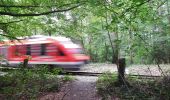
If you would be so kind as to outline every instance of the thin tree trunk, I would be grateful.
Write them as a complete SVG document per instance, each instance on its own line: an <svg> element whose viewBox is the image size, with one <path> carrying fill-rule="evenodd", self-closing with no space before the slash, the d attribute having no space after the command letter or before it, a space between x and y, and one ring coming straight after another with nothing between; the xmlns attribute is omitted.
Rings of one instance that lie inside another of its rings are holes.
<svg viewBox="0 0 170 100"><path fill-rule="evenodd" d="M23 66L23 68L27 68L28 66L28 59L24 59Z"/></svg>
<svg viewBox="0 0 170 100"><path fill-rule="evenodd" d="M132 53L132 30L131 30L131 25L130 25L130 27L129 27L129 41L130 43L129 44L130 44L130 64L133 64L133 53ZM130 23L131 24L131 23Z"/></svg>
<svg viewBox="0 0 170 100"><path fill-rule="evenodd" d="M115 45L115 50L113 45L111 37L110 32L108 28L109 27L108 18L107 18L107 13L106 13L106 20L105 20L107 26L106 26L107 34L109 38L109 41L111 45L111 48L112 48L112 63L117 63L118 60L117 59L119 57L117 56L118 55L117 53L118 53L116 49L117 46ZM115 35L115 36L117 36ZM115 34L115 33L114 33Z"/></svg>
<svg viewBox="0 0 170 100"><path fill-rule="evenodd" d="M51 36L51 32L48 32L48 35Z"/></svg>
<svg viewBox="0 0 170 100"><path fill-rule="evenodd" d="M108 61L108 47L105 41L105 54L104 58L105 56L105 61Z"/></svg>

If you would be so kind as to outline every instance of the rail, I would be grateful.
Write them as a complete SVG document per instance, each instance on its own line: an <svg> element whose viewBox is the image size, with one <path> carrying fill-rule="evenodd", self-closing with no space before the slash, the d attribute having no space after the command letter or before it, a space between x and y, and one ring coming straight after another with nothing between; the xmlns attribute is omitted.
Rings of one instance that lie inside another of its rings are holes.
<svg viewBox="0 0 170 100"><path fill-rule="evenodd" d="M77 71L67 71L59 73L61 75L72 75L85 76L99 76L105 74L106 74L108 73L101 73L91 72ZM145 78L159 78L164 76L154 75L148 75L134 74L125 74L125 76L132 77ZM109 75L113 75L115 73L110 73L112 74L108 74ZM116 72L115 75L117 75Z"/></svg>
<svg viewBox="0 0 170 100"><path fill-rule="evenodd" d="M68 75L77 76L75 75L80 76L99 76L107 73L90 72L80 71L71 71L65 70L67 71L63 71L59 72L59 75ZM125 74L125 78L126 76L131 77L134 78L132 77L141 78L147 78L148 79L153 78L159 78L164 76L162 76L156 75L158 76L152 75L148 75L134 74ZM6 72L14 70L18 70L21 68L17 68L5 67L0 67L0 71L5 72ZM113 75L113 73L109 74L112 75ZM117 75L116 72L115 75Z"/></svg>

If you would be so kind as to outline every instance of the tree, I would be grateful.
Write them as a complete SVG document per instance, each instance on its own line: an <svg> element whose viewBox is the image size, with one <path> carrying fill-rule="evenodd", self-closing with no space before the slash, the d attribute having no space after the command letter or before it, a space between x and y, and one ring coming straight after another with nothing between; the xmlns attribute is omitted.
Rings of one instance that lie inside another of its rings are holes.
<svg viewBox="0 0 170 100"><path fill-rule="evenodd" d="M99 61L118 62L114 59L119 59L119 56L124 56L130 59L131 63L141 63L141 56L145 63L149 63L154 56L151 56L156 53L148 53L145 49L146 47L150 51L155 52L153 46L154 45L159 45L162 43L168 43L168 38L165 37L169 36L169 25L168 27L169 19L169 1L157 0L153 1L149 0L126 0L128 1L120 0L81 0L67 0L63 1L61 0L57 1L47 0L26 0L28 1L22 0L18 1L10 0L3 0L0 4L0 29L5 33L4 36L22 36L35 34L58 35L63 35L71 38L77 41L82 44L88 54L92 56L92 61ZM160 44L156 44L154 38L159 39L163 38L166 40L164 42L160 42ZM169 51L164 49L163 51ZM167 55L166 59L169 57ZM165 54L168 55L168 53Z"/></svg>

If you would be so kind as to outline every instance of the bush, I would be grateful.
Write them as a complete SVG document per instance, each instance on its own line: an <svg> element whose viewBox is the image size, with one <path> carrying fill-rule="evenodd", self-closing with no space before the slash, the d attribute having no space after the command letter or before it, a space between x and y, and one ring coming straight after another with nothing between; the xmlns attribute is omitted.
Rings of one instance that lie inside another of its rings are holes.
<svg viewBox="0 0 170 100"><path fill-rule="evenodd" d="M101 75L98 80L97 82L97 86L96 84L98 94L102 96L104 100L105 99L110 98L110 96L115 96L111 94L115 91L116 88L112 88L117 80L117 76L114 74L108 73L104 73L106 74Z"/></svg>
<svg viewBox="0 0 170 100"><path fill-rule="evenodd" d="M98 94L102 96L103 98L103 100L111 100L115 98L120 98L120 100L155 100L169 100L170 98L170 76L164 77L165 78L151 79L138 79L136 76L135 78L127 77L128 81L129 81L131 86L127 87L126 85L124 86L119 87L116 85L115 84L117 76L113 75L107 73L107 74L100 76L97 82L97 86Z"/></svg>
<svg viewBox="0 0 170 100"><path fill-rule="evenodd" d="M29 69L23 68L19 70L12 71L7 74L3 76L0 76L0 94L3 95L4 100L5 99L29 99L36 98L41 92L52 91L58 91L60 86L60 81L56 76L59 70L55 69L51 72L48 71L48 68L44 67L40 67L42 68Z"/></svg>

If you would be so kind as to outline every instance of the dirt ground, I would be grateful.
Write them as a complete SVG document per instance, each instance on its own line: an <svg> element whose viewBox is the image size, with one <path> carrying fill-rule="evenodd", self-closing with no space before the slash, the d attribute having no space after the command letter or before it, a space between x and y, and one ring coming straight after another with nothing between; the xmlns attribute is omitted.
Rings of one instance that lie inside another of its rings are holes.
<svg viewBox="0 0 170 100"><path fill-rule="evenodd" d="M66 84L61 88L60 92L56 93L50 93L46 95L41 97L41 98L38 99L40 100L101 100L101 99L96 93L96 86L95 88L97 77L93 77L81 76L74 76L75 80L71 82Z"/></svg>

